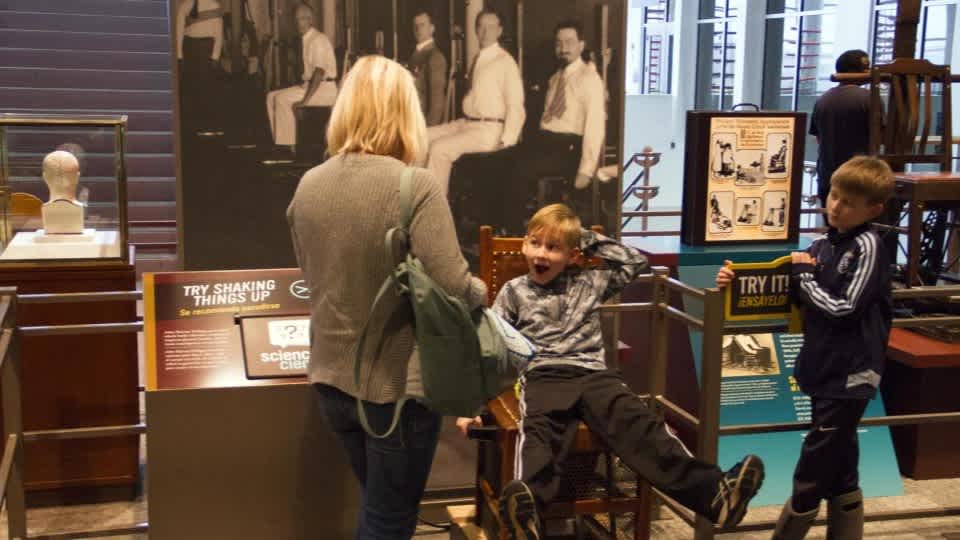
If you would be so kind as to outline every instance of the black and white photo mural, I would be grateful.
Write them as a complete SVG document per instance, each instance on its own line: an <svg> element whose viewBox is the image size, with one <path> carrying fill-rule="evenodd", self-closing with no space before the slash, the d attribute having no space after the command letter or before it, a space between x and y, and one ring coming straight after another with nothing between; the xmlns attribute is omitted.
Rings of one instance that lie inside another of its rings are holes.
<svg viewBox="0 0 960 540"><path fill-rule="evenodd" d="M429 153L420 165L431 170L448 197L465 254L472 264L477 260L478 227L491 224L500 234L521 235L527 218L541 205L562 201L576 208L585 225L601 225L616 235L621 199L618 166L622 160L623 52L627 0L170 0L172 51L175 59L179 173L178 182L181 259L186 269L295 266L283 211L303 173L326 159L325 128L343 76L360 55L381 54L408 66L417 86L430 137Z"/></svg>

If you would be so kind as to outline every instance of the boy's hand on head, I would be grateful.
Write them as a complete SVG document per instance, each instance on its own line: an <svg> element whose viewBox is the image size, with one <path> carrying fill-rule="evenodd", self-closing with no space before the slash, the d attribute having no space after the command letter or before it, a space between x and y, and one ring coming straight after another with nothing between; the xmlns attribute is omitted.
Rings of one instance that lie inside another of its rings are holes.
<svg viewBox="0 0 960 540"><path fill-rule="evenodd" d="M792 252L791 255L791 262L794 264L807 264L816 265L816 259L806 252Z"/></svg>
<svg viewBox="0 0 960 540"><path fill-rule="evenodd" d="M473 418L465 417L461 417L457 418L456 422L456 426L457 426L462 435L466 437L470 426L475 425L482 426L482 419L478 416Z"/></svg>
<svg viewBox="0 0 960 540"><path fill-rule="evenodd" d="M733 264L730 260L724 260L724 266L720 268L716 277L716 286L722 289L731 283L735 276L735 273L730 266Z"/></svg>
<svg viewBox="0 0 960 540"><path fill-rule="evenodd" d="M586 258L583 253L581 249L574 249L568 265L572 266L585 267L586 263Z"/></svg>

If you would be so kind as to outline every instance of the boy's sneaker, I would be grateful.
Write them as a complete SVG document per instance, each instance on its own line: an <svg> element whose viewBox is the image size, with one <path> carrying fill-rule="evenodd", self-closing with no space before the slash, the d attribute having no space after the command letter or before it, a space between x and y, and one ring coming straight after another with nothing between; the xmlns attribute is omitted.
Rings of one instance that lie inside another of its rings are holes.
<svg viewBox="0 0 960 540"><path fill-rule="evenodd" d="M519 480L512 480L503 488L500 500L500 514L501 522L506 529L510 540L540 540L536 504L533 494L525 483Z"/></svg>
<svg viewBox="0 0 960 540"><path fill-rule="evenodd" d="M764 477L764 465L761 459L754 455L747 455L744 459L735 465L725 473L719 483L717 494L710 506L716 514L716 523L722 527L728 527L736 525L742 520L747 510L748 504L761 487Z"/></svg>

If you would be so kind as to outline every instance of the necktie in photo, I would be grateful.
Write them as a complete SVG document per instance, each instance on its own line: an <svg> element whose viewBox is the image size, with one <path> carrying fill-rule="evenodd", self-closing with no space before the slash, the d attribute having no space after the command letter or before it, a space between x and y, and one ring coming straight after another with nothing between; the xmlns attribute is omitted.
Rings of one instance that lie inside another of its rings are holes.
<svg viewBox="0 0 960 540"><path fill-rule="evenodd" d="M558 74L557 86L554 93L551 101L545 111L543 118L543 122L549 122L554 119L560 119L566 110L565 97L565 75L562 69Z"/></svg>

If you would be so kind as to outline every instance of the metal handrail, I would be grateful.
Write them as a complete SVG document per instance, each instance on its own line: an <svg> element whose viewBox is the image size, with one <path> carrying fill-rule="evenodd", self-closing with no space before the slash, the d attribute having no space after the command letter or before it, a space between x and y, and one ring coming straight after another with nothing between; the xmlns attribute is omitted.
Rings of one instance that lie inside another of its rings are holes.
<svg viewBox="0 0 960 540"><path fill-rule="evenodd" d="M697 437L697 458L716 463L719 437L728 435L806 430L810 428L810 422L792 422L736 425L720 427L719 422L722 365L721 355L723 332L725 325L722 292L715 288L699 289L670 278L664 269L654 274L653 287L653 308L650 319L651 359L649 366L650 395L649 402L663 414L667 414L696 429ZM699 381L700 391L699 415L690 413L664 396L666 377L666 341L668 318L678 320L687 326L702 329L702 357ZM768 530L774 527L775 521L754 522L727 528L719 528L702 516L695 514L653 488L654 493L683 520L694 528L694 539L699 540L712 539L716 533ZM936 423L960 422L960 411L894 415L862 419L861 425L870 426L913 425ZM866 515L866 521L896 519L907 519L960 514L959 506L916 511L876 512ZM667 293L672 289L703 298L703 318L699 319L668 304ZM922 287L892 291L895 300L960 294L960 286ZM938 318L894 319L894 326L914 326L954 322L959 317L936 317Z"/></svg>
<svg viewBox="0 0 960 540"><path fill-rule="evenodd" d="M687 425L696 429L700 424L699 420L695 416L664 396L660 395L655 397L656 403L677 416L684 421Z"/></svg>
<svg viewBox="0 0 960 540"><path fill-rule="evenodd" d="M6 498L6 490L13 471L16 449L19 439L16 434L8 434L2 457L2 461L0 461L0 508L4 505Z"/></svg>
<svg viewBox="0 0 960 540"><path fill-rule="evenodd" d="M62 325L34 326L19 327L19 331L24 337L46 336L81 335L92 334L121 333L135 333L143 330L143 322L130 322L128 323L94 323Z"/></svg>
<svg viewBox="0 0 960 540"><path fill-rule="evenodd" d="M149 524L146 522L141 522L132 525L112 528L77 531L72 531L56 533L50 533L33 536L29 536L30 540L69 540L87 538L96 538L114 536L141 534L149 532Z"/></svg>
<svg viewBox="0 0 960 540"><path fill-rule="evenodd" d="M126 435L137 435L146 433L146 426L143 422L138 424L95 427L76 428L24 431L23 438L25 442L31 442L45 440L61 440L105 438Z"/></svg>
<svg viewBox="0 0 960 540"><path fill-rule="evenodd" d="M17 298L18 303L23 304L77 303L85 302L119 301L140 300L144 299L142 291L115 291L93 292L65 293L39 294L20 294Z"/></svg>

